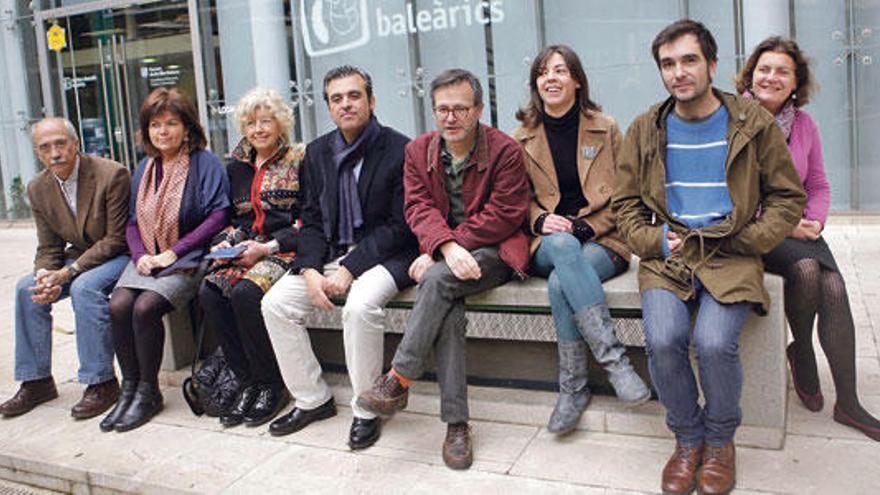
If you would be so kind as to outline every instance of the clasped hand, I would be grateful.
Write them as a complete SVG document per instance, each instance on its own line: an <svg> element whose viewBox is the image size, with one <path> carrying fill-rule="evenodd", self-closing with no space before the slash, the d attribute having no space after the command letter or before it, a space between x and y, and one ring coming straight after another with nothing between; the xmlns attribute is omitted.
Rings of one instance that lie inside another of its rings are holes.
<svg viewBox="0 0 880 495"><path fill-rule="evenodd" d="M560 232L572 232L572 221L565 217L554 213L552 213L547 215L544 219L542 227L542 234L547 235Z"/></svg>
<svg viewBox="0 0 880 495"><path fill-rule="evenodd" d="M177 255L171 250L167 250L157 255L151 255L145 254L137 261L136 268L139 274L143 276L148 276L152 275L153 270L165 268L174 263L177 259Z"/></svg>
<svg viewBox="0 0 880 495"><path fill-rule="evenodd" d="M814 220L810 220L802 218L789 236L797 239L815 241L819 238L823 229L821 222Z"/></svg>
<svg viewBox="0 0 880 495"><path fill-rule="evenodd" d="M66 268L62 268L58 270L51 270L41 269L36 272L35 277L35 285L28 290L32 293L31 299L34 303L41 304L50 304L58 299L62 291L62 287L70 278L70 274Z"/></svg>
<svg viewBox="0 0 880 495"><path fill-rule="evenodd" d="M481 270L477 262L470 252L454 241L448 241L440 246L440 250L447 264L454 275L460 280L478 280L481 276Z"/></svg>
<svg viewBox="0 0 880 495"><path fill-rule="evenodd" d="M331 296L345 294L348 290L353 282L354 278L350 271L345 267L340 265L338 269L328 276L323 275L314 269L305 269L302 274L306 284L306 288L309 300L314 307L325 310L332 310L335 306L330 299Z"/></svg>

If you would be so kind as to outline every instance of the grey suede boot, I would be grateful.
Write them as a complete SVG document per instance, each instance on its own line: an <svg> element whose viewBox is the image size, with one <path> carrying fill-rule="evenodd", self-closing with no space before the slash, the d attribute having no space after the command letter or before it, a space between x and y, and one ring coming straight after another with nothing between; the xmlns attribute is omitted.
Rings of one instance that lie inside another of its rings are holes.
<svg viewBox="0 0 880 495"><path fill-rule="evenodd" d="M622 401L628 406L635 406L650 400L651 392L632 367L628 358L625 354L625 348L615 335L613 322L606 304L599 304L586 308L574 315L575 323L591 350L597 362L601 364L608 374L608 378L618 397Z"/></svg>
<svg viewBox="0 0 880 495"><path fill-rule="evenodd" d="M558 341L559 367L559 386L560 390L558 400L548 423L548 431L560 435L568 433L575 429L583 412L589 403L591 396L587 384L588 379L587 346L581 339L574 341Z"/></svg>

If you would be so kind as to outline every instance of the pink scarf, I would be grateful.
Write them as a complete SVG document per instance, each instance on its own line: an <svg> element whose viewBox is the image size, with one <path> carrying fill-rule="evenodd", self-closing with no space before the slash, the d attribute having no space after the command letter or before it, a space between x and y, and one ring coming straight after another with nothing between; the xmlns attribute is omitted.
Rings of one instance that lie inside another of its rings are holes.
<svg viewBox="0 0 880 495"><path fill-rule="evenodd" d="M774 116L777 124L783 132L787 142L789 139L797 111L793 99L788 99L779 111ZM743 93L743 97L747 99L755 99L752 93L748 90Z"/></svg>
<svg viewBox="0 0 880 495"><path fill-rule="evenodd" d="M189 148L184 145L174 159L162 164L163 170L161 181L156 187L156 160L152 158L146 163L145 170L139 186L136 201L136 218L141 238L149 254L154 255L166 251L176 244L179 238L179 217L181 202L189 170Z"/></svg>

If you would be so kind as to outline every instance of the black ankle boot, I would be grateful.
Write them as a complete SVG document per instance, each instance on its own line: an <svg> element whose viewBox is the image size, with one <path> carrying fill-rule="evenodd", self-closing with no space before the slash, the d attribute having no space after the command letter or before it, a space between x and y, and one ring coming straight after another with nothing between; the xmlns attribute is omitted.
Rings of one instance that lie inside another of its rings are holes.
<svg viewBox="0 0 880 495"><path fill-rule="evenodd" d="M120 394L114 407L103 419L99 425L101 431L108 432L113 430L115 426L121 419L133 400L137 387L138 381L122 379Z"/></svg>
<svg viewBox="0 0 880 495"><path fill-rule="evenodd" d="M163 406L163 399L157 383L139 382L131 403L121 418L115 423L114 428L117 432L121 432L128 431L143 425L147 422L161 410Z"/></svg>

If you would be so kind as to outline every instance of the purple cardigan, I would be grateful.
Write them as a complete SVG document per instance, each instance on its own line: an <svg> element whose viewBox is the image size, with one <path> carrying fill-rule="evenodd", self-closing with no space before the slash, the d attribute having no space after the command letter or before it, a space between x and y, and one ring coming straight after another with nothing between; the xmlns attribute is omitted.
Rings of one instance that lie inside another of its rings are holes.
<svg viewBox="0 0 880 495"><path fill-rule="evenodd" d="M224 169L217 157L209 151L202 150L193 152L190 158L190 172L188 176L181 205L180 238L172 249L179 258L171 267L188 265L199 262L204 254L209 240L226 225L227 210L230 205L228 179ZM129 221L126 230L126 236L132 260L134 264L147 252L138 229L136 211L136 202L138 190L145 170L146 158L140 164L133 177ZM162 168L157 171L161 181Z"/></svg>
<svg viewBox="0 0 880 495"><path fill-rule="evenodd" d="M788 145L793 162L804 187L807 197L807 201L803 216L809 220L817 220L824 225L826 221L830 204L830 188L825 172L820 139L817 126L809 114L797 108Z"/></svg>

